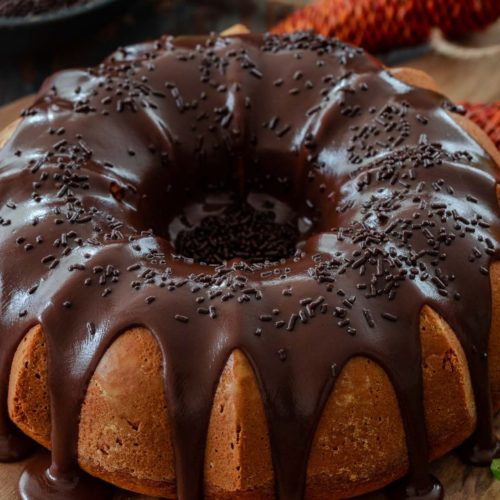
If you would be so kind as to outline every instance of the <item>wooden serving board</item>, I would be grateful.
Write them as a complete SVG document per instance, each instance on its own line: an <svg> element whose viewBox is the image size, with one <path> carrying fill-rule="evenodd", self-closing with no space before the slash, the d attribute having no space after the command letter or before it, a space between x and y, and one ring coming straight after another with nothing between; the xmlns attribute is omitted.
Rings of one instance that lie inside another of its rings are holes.
<svg viewBox="0 0 500 500"><path fill-rule="evenodd" d="M21 111L31 105L34 99L34 96L27 96L0 108L0 131L4 129L8 125L14 121L19 117Z"/></svg>
<svg viewBox="0 0 500 500"><path fill-rule="evenodd" d="M500 500L500 481L495 480L488 468L477 468L463 464L455 454L450 454L432 464L432 473L439 478L445 489L446 495L446 500ZM0 500L18 500L17 483L19 476L25 465L25 462L10 464L0 464ZM0 130L18 118L20 111L30 105L33 100L32 95L0 108ZM500 86L480 86L475 92L470 93L466 97L472 100L478 100L492 98L499 98ZM132 494L122 491L117 491L114 500L155 500L150 497ZM362 500L383 500L387 497L381 492L364 496ZM415 66L425 70L430 69L419 60ZM500 414L496 420L497 434L500 435ZM450 85L445 84L443 90L447 95ZM431 66L437 65L437 61L433 60ZM498 71L493 80L498 79ZM456 87L454 92L449 92L456 95ZM451 77L448 82L454 82Z"/></svg>

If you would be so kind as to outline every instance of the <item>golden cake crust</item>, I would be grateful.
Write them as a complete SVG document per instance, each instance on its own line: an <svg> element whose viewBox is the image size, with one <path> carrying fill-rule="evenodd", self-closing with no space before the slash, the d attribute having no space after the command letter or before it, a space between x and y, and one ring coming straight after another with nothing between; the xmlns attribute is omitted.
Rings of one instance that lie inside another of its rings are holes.
<svg viewBox="0 0 500 500"><path fill-rule="evenodd" d="M110 347L100 362L91 380L81 412L78 452L80 466L89 473L121 487L145 494L175 498L175 469L169 419L162 382L163 364L159 347L151 334L143 328L133 328L123 333ZM376 489L402 476L407 471L407 456L404 432L395 392L384 370L370 359L353 358L344 368L326 404L315 436L309 461L306 499L346 498ZM205 454L205 488L208 498L235 498L261 499L273 497L273 474L264 408L254 373L245 355L237 350L231 354L221 375L212 408ZM452 330L436 312L426 305L420 313L420 330L425 412L431 459L437 458L457 446L473 432L476 422L474 399L464 353ZM18 427L46 448L50 448L50 409L47 382L47 351L41 326L35 324L26 335L16 351L11 372L8 401L9 414ZM494 409L500 408L500 263L494 263L490 270L492 293L492 320L489 355ZM483 132L466 119L453 113L452 118L500 164L499 153ZM434 81L423 72L404 68L391 71L397 78L409 84L436 90ZM15 122L0 135L0 148L15 129Z"/></svg>

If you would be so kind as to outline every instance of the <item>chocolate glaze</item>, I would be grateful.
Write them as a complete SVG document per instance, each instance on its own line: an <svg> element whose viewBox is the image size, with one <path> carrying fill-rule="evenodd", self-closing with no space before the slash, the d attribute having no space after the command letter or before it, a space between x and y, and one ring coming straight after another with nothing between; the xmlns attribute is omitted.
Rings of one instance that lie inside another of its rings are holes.
<svg viewBox="0 0 500 500"><path fill-rule="evenodd" d="M249 35L220 38L170 38L120 50L95 69L65 71L48 79L19 127L0 155L0 249L1 303L0 366L1 430L5 435L8 423L5 401L11 361L17 346L29 328L40 322L47 342L52 431L51 488L34 494L36 476L26 475L20 488L31 498L79 498L79 491L66 488L77 472L78 419L88 383L103 353L122 332L134 324L148 328L159 343L164 358L166 399L173 428L178 498L202 498L205 441L213 396L222 370L231 351L240 348L255 370L267 414L277 496L288 500L301 499L305 490L307 461L318 421L340 370L352 356L367 356L382 365L394 385L406 434L410 471L399 496L437 498L443 493L428 473L428 450L423 406L419 314L427 303L452 326L467 355L477 406L478 424L471 446L481 455L496 448L486 359L492 306L488 266L498 255L497 169L493 161L445 112L443 96L403 84L364 52L336 41L305 34L284 36ZM202 265L176 255L168 237L169 224L192 202L210 193L228 192L269 194L291 206L298 215L314 221L314 231L293 258L250 265L236 260L221 266ZM200 314L200 301L214 313Z"/></svg>

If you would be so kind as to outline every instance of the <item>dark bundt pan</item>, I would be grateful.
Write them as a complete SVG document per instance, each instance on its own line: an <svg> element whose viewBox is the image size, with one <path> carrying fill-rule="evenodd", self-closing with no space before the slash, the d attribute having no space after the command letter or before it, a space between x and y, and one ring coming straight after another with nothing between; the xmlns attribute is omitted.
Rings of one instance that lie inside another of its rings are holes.
<svg viewBox="0 0 500 500"><path fill-rule="evenodd" d="M38 15L18 17L0 17L0 55L2 59L27 53L33 54L38 51L42 51L49 46L53 47L61 43L67 42L101 26L128 7L137 2L136 0L90 0L87 4L70 7Z"/></svg>

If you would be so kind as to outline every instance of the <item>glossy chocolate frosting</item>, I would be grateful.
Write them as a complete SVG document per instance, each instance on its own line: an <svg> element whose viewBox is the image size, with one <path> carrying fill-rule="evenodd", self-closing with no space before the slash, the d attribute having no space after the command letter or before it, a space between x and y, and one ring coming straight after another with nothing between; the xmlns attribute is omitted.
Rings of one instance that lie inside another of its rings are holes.
<svg viewBox="0 0 500 500"><path fill-rule="evenodd" d="M89 380L106 349L126 328L140 324L152 332L163 353L165 391L173 429L178 497L184 500L202 498L205 441L213 396L226 359L234 349L242 349L255 371L267 415L277 497L290 500L303 498L308 456L320 415L341 368L355 355L370 357L384 367L396 391L406 434L410 471L400 496L439 498L442 489L429 475L422 386L419 314L427 303L451 325L466 352L477 406L478 426L470 445L476 457L490 458L496 450L487 366L487 353L491 311L489 264L498 257L499 224L496 191L498 173L492 158L449 117L450 104L439 94L405 85L360 49L308 34L162 39L118 51L97 68L60 72L46 81L35 102L0 155L0 266L2 311L0 337L0 458L14 457L19 440L9 423L6 407L9 372L16 347L31 326L41 323L47 344L53 446L48 477L37 466L23 476L21 490L26 498L84 498L87 485L78 477L77 448L79 414ZM220 265L206 265L177 254L171 239L172 223L192 204L200 203L210 194L229 193L241 200L270 195L312 225L293 257L251 263L235 259Z"/></svg>

